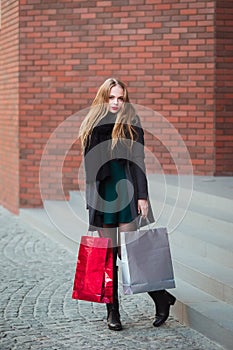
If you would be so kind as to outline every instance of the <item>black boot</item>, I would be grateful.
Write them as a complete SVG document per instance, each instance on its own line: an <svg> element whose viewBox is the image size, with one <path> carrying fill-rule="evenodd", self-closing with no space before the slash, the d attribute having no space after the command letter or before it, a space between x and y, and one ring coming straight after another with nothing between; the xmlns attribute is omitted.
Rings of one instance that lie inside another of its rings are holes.
<svg viewBox="0 0 233 350"><path fill-rule="evenodd" d="M122 330L122 325L120 319L119 307L118 292L118 268L116 265L117 252L117 248L113 248L114 261L113 266L113 303L107 304L107 320L108 328L111 330L118 331Z"/></svg>
<svg viewBox="0 0 233 350"><path fill-rule="evenodd" d="M122 325L120 320L119 307L118 300L114 300L114 303L112 304L107 304L107 312L108 310L107 320L108 328L111 330L118 331L122 330Z"/></svg>
<svg viewBox="0 0 233 350"><path fill-rule="evenodd" d="M156 307L156 311L155 320L153 324L156 328L160 326L166 321L169 316L170 306L175 304L176 298L165 290L159 290L161 291L156 291L150 292L148 293L155 303Z"/></svg>

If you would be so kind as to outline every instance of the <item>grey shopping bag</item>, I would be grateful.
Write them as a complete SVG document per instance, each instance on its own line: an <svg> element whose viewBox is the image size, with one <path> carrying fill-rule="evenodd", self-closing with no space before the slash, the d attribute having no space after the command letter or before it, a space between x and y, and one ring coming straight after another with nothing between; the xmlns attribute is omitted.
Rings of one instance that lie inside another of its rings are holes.
<svg viewBox="0 0 233 350"><path fill-rule="evenodd" d="M121 233L121 260L122 276L123 290L124 294L133 294L165 289L175 288L174 276L170 250L167 229L165 228L156 228L151 229L124 232Z"/></svg>

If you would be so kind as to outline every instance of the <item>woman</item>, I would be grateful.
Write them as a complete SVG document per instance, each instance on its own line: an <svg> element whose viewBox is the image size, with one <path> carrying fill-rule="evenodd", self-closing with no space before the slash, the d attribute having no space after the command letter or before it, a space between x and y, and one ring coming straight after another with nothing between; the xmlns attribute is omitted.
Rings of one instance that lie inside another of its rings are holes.
<svg viewBox="0 0 233 350"><path fill-rule="evenodd" d="M134 108L130 103L127 89L124 83L114 78L109 78L100 87L88 113L80 128L80 136L84 154L86 178L86 190L87 208L89 212L89 218L90 230L97 230L101 228L106 236L112 239L114 261L113 262L113 283L114 287L113 304L107 304L107 320L109 329L118 331L122 329L119 312L118 289L118 276L116 263L117 257L120 253L118 236L118 232L134 231L137 227L138 217L142 217L142 225L146 224L146 217L150 222L154 221L148 195L147 179L145 174L144 151L144 133ZM156 307L156 316L153 325L157 327L163 324L169 316L170 305L175 304L175 298L165 290L148 292Z"/></svg>

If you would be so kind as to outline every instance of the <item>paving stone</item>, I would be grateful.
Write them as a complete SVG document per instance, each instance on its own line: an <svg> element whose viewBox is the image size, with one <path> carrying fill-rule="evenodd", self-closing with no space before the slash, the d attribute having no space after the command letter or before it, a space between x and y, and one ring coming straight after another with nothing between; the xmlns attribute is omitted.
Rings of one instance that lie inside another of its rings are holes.
<svg viewBox="0 0 233 350"><path fill-rule="evenodd" d="M74 300L71 297L77 258L57 242L52 241L0 206L0 261L1 265L0 278L0 350L77 350L81 349L86 350L115 349L140 350L173 350L177 349L186 350L221 350L222 348L194 330L182 325L172 317L160 328L153 328L154 305L146 293L132 296L120 295L120 309L123 326L123 332L111 332L106 325L106 309L105 305Z"/></svg>

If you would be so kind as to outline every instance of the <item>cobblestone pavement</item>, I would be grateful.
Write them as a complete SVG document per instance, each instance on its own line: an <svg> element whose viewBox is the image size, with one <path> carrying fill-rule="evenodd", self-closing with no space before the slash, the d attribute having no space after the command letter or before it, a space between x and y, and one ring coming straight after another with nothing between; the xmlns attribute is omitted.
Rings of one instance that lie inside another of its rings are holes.
<svg viewBox="0 0 233 350"><path fill-rule="evenodd" d="M40 349L47 350L67 349L71 350L88 349L98 350L103 349L125 349L129 350L148 349L220 350L221 348L190 328L183 326L171 318L160 328L152 327L154 307L147 293L133 296L121 296L121 315L124 328L121 332L110 331L106 326L106 310L105 305L78 301L71 298L76 261L76 257L58 244L21 221L18 217L12 215L0 206L0 255L1 267L0 276L1 280L0 291L0 349L5 350L36 350Z"/></svg>

